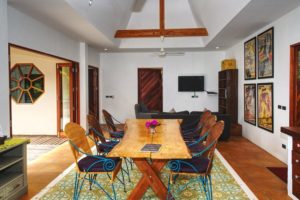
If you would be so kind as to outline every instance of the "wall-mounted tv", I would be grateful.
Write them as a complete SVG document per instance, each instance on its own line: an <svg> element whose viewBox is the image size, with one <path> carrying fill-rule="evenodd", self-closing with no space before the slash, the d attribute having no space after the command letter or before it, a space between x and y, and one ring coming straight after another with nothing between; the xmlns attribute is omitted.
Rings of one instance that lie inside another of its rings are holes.
<svg viewBox="0 0 300 200"><path fill-rule="evenodd" d="M178 76L178 91L181 92L191 92L204 91L204 76Z"/></svg>

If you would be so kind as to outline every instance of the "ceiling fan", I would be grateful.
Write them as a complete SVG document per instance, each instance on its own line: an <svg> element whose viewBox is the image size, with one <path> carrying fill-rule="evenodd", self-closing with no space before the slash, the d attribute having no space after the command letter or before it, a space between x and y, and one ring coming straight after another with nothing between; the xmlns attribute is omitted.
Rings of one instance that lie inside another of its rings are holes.
<svg viewBox="0 0 300 200"><path fill-rule="evenodd" d="M162 47L159 49L161 50L155 53L154 54L159 57L174 56L184 56L185 54L185 52L180 52L166 51L164 47ZM162 45L164 41L164 36L161 36L160 38Z"/></svg>
<svg viewBox="0 0 300 200"><path fill-rule="evenodd" d="M159 52L154 53L155 55L159 57L174 56L184 56L185 54L185 52L172 52L164 51L166 50L162 47Z"/></svg>

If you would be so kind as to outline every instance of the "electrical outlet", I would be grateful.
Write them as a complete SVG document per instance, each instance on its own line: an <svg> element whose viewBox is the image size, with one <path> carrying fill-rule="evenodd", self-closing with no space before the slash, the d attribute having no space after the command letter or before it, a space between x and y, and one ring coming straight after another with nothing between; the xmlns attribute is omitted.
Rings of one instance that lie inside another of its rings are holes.
<svg viewBox="0 0 300 200"><path fill-rule="evenodd" d="M284 144L282 144L282 148L285 149L286 149L286 145Z"/></svg>
<svg viewBox="0 0 300 200"><path fill-rule="evenodd" d="M282 110L286 110L286 106L282 106Z"/></svg>
<svg viewBox="0 0 300 200"><path fill-rule="evenodd" d="M282 109L282 106L280 105L278 105L278 109Z"/></svg>

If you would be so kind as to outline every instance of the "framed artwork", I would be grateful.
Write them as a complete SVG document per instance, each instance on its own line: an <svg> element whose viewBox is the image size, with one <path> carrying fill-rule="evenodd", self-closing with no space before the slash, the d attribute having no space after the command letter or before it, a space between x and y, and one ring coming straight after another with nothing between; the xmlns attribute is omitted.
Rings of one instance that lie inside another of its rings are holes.
<svg viewBox="0 0 300 200"><path fill-rule="evenodd" d="M245 80L249 80L256 79L256 37L253 38L244 43L244 76Z"/></svg>
<svg viewBox="0 0 300 200"><path fill-rule="evenodd" d="M274 29L273 27L257 36L258 44L258 77L259 79L266 78L273 78L274 76L274 41Z"/></svg>
<svg viewBox="0 0 300 200"><path fill-rule="evenodd" d="M273 121L274 123L273 114L273 83L261 83L257 84L257 89L258 99L257 97L258 105L258 111L257 109L258 115L257 114L258 121L258 127L259 127L273 133L273 127L274 129Z"/></svg>
<svg viewBox="0 0 300 200"><path fill-rule="evenodd" d="M256 84L244 84L244 121L256 126Z"/></svg>

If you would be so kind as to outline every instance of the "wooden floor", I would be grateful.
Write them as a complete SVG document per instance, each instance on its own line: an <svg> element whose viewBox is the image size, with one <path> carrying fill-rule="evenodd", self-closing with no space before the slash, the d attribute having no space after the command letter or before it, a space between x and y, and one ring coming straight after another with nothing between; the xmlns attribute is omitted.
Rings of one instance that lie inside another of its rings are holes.
<svg viewBox="0 0 300 200"><path fill-rule="evenodd" d="M240 176L258 198L258 199L269 200L279 200L290 199L287 194L286 184L268 170L266 167L282 167L286 165L263 150L242 137L233 137L227 142L219 142L218 147L219 151ZM73 158L67 142L56 149L44 156L29 164L28 168L29 190L27 195L23 196L23 200L30 199L73 163Z"/></svg>

